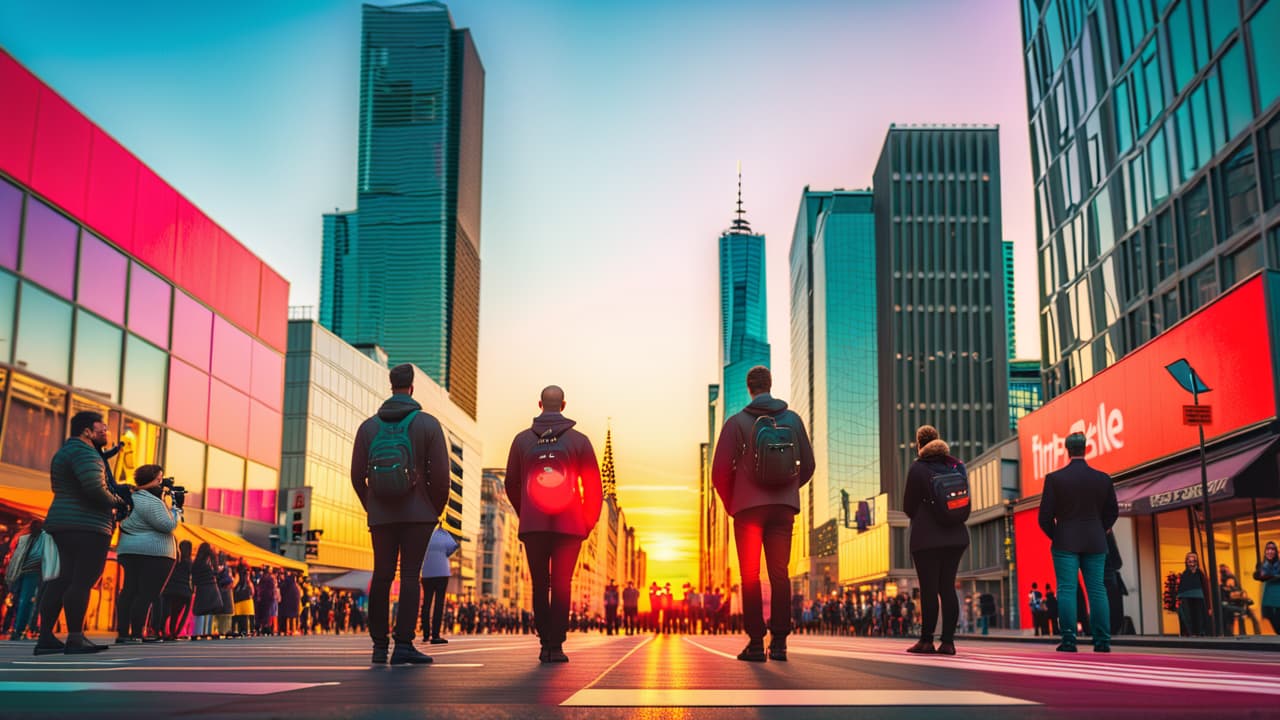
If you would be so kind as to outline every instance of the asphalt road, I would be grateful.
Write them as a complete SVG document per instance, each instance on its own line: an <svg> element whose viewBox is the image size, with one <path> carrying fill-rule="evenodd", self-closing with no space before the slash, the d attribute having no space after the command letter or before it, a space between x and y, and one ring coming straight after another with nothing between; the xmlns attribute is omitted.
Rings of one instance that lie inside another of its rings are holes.
<svg viewBox="0 0 1280 720"><path fill-rule="evenodd" d="M31 656L31 642L0 642L0 717L269 718L429 717L434 718L808 718L837 717L916 718L981 717L985 720L1056 717L1221 718L1280 717L1280 658L1270 653L1160 649L1063 655L1046 646L994 642L962 644L956 657L910 655L903 652L911 641L804 636L792 637L789 662L745 663L733 658L745 642L741 637L572 635L565 648L572 661L562 665L539 665L537 639L527 636L454 637L449 645L426 648L437 661L431 666L369 666L369 639L359 636L268 638L118 647L94 656Z"/></svg>

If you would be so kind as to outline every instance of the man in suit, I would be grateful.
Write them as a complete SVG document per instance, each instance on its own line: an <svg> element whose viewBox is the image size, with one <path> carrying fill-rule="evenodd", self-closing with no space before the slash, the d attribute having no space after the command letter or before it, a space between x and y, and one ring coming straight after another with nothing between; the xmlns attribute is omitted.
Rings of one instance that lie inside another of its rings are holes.
<svg viewBox="0 0 1280 720"><path fill-rule="evenodd" d="M1104 581L1104 567L1108 547L1106 536L1118 517L1118 505L1113 483L1108 475L1090 467L1085 460L1087 442L1084 434L1074 433L1066 437L1065 444L1070 461L1067 466L1046 476L1039 514L1039 525L1052 542L1051 548L1058 588L1059 622L1062 640L1056 650L1076 653L1077 591L1078 575L1083 573L1090 609L1092 636L1095 652L1110 652L1110 613Z"/></svg>

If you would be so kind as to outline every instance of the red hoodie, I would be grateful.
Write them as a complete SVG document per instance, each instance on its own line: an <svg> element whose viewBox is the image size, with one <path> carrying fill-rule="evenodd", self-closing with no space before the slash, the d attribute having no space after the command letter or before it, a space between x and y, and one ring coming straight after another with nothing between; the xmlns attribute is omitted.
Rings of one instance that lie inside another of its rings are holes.
<svg viewBox="0 0 1280 720"><path fill-rule="evenodd" d="M533 420L532 428L518 433L512 441L506 468L505 490L520 519L519 532L520 537L533 532L552 532L586 539L598 521L603 503L603 491L597 459L591 442L584 434L573 429L575 422L558 413L544 413ZM531 449L547 430L560 439L572 458L572 465L578 473L577 501L561 512L549 514L530 502L526 504L526 474L525 459Z"/></svg>

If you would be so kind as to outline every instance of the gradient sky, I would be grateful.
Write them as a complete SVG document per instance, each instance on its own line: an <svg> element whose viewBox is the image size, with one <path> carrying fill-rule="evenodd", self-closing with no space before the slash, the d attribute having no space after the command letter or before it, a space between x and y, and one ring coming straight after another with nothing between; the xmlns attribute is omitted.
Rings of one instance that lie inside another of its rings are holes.
<svg viewBox="0 0 1280 720"><path fill-rule="evenodd" d="M980 123L1001 125L1004 236L1016 241L1018 355L1038 358L1033 210L1018 4L1009 0L948 0L756 2L752 0L605 2L461 0L449 4L457 27L470 27L487 73L483 185L480 425L486 465L503 465L510 439L536 412L537 391L550 382L566 387L568 410L600 449L611 417L620 501L649 553L651 577L678 584L696 575L698 444L705 439L705 385L717 381L717 237L731 220L740 160L748 220L768 237L769 321L777 395L790 396L788 251L802 188L868 187L889 123ZM291 305L317 305L322 212L354 207L361 4L347 0L194 3L65 1L0 3L0 44L292 282Z"/></svg>

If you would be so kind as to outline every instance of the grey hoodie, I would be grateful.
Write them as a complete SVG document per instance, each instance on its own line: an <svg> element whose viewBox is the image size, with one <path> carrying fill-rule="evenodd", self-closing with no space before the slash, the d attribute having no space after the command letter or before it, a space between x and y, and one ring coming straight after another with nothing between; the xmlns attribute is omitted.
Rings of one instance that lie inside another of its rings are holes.
<svg viewBox="0 0 1280 720"><path fill-rule="evenodd" d="M785 505L798 513L800 509L799 489L811 479L816 467L812 446L802 420L795 412L789 410L786 403L763 392L754 398L750 404L726 422L717 441L712 469L713 483L729 515L734 517L740 511L755 507L770 505ZM774 416L778 424L787 426L796 431L800 463L798 480L793 486L775 487L763 487L755 478L755 466L750 460L753 427L758 417Z"/></svg>
<svg viewBox="0 0 1280 720"><path fill-rule="evenodd" d="M407 395L394 395L381 406L376 416L365 420L356 432L351 465L351 480L353 487L368 515L368 524L372 526L395 523L437 523L448 500L450 487L450 461L442 427L436 418L422 410L420 404ZM402 420L413 410L419 411L409 427L417 473L417 485L409 497L390 502L381 500L370 491L367 483L368 455L371 444L380 429L379 419L393 423Z"/></svg>

